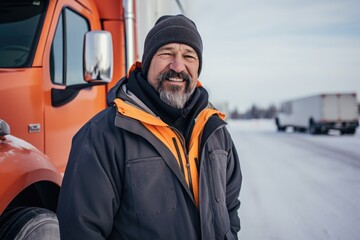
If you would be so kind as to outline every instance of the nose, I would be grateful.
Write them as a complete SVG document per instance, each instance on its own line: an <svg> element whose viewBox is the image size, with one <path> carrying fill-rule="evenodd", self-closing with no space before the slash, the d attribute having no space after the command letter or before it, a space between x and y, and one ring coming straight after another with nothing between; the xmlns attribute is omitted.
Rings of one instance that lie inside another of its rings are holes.
<svg viewBox="0 0 360 240"><path fill-rule="evenodd" d="M183 58L181 54L176 54L172 60L170 64L170 69L171 69L179 73L180 72L184 71L185 69L185 63Z"/></svg>

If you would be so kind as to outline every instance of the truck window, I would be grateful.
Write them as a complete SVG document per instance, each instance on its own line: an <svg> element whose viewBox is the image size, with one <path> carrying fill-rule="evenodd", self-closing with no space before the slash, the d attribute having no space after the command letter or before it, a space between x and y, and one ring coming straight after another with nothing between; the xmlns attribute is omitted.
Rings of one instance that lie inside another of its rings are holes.
<svg viewBox="0 0 360 240"><path fill-rule="evenodd" d="M33 0L26 0L20 1L6 0L0 2L0 68L17 68L30 67L32 63L43 22L47 5L47 1Z"/></svg>
<svg viewBox="0 0 360 240"><path fill-rule="evenodd" d="M85 83L83 75L83 54L84 34L90 30L89 25L86 19L72 10L65 8L60 15L51 50L50 63L50 71L51 79L54 84L66 85L83 84Z"/></svg>
<svg viewBox="0 0 360 240"><path fill-rule="evenodd" d="M63 33L62 28L63 30L63 24L62 15L59 17L59 21L57 27L52 45L51 51L50 64L51 78L53 83L59 84L63 84Z"/></svg>

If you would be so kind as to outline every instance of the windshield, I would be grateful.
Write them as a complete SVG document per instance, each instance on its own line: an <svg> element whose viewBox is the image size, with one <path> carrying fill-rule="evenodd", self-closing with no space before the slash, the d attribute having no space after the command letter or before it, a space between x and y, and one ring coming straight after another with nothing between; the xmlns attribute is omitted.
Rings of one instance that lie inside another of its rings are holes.
<svg viewBox="0 0 360 240"><path fill-rule="evenodd" d="M42 0L33 0L29 1L25 0L1 0L0 5L0 68L10 68L27 67L31 66L43 22L46 2Z"/></svg>

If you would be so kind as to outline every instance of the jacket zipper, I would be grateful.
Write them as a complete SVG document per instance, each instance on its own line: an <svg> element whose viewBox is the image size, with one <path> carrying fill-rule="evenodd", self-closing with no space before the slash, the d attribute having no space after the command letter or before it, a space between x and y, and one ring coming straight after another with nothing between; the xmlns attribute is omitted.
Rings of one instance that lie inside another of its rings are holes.
<svg viewBox="0 0 360 240"><path fill-rule="evenodd" d="M183 164L179 148L177 143L176 138L173 137L172 139L176 149L178 157L179 157L181 172L182 170L183 175L185 175Z"/></svg>
<svg viewBox="0 0 360 240"><path fill-rule="evenodd" d="M189 158L187 153L186 156L186 164L188 173L189 185L190 190L194 196L192 181L190 167Z"/></svg>
<svg viewBox="0 0 360 240"><path fill-rule="evenodd" d="M186 152L185 156L186 166L188 174L189 187L192 194L194 195L192 183L191 173L190 169L190 165L188 155ZM178 144L175 137L172 138L172 139L176 149L178 156L178 157L180 161L181 170L185 177L185 173L183 167L183 161L180 152Z"/></svg>

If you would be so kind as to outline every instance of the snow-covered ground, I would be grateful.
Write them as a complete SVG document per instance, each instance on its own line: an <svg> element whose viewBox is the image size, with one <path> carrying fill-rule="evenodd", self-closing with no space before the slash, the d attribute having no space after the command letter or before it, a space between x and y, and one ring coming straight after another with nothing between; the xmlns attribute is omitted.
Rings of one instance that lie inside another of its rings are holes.
<svg viewBox="0 0 360 240"><path fill-rule="evenodd" d="M241 205L239 214L241 221L242 229L239 234L239 239L246 240L360 240L360 130L353 136L344 135L342 136L335 132L330 135L313 136L306 133L296 133L292 132L280 133L276 132L273 121L265 120L243 121L230 121L228 126L237 148L241 163L243 175L243 185L240 195Z"/></svg>

